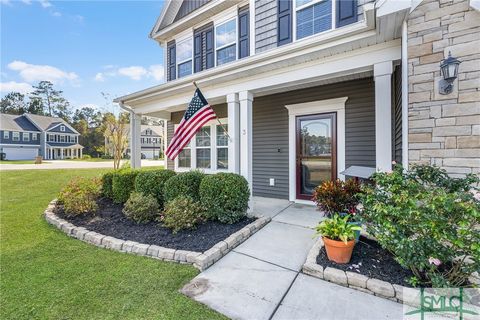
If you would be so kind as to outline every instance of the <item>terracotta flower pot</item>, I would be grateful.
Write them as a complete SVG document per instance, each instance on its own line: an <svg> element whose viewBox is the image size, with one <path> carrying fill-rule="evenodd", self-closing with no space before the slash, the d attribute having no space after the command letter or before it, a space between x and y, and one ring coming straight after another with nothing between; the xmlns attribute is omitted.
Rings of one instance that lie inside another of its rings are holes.
<svg viewBox="0 0 480 320"><path fill-rule="evenodd" d="M328 259L337 263L342 264L348 263L350 261L353 250L355 243L354 239L349 241L345 244L343 241L339 241L328 239L330 238L323 237L323 240L327 254Z"/></svg>

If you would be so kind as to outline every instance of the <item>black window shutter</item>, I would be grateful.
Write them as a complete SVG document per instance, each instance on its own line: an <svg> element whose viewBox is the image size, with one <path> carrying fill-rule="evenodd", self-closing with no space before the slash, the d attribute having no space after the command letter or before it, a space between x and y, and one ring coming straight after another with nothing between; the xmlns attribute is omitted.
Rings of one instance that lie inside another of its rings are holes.
<svg viewBox="0 0 480 320"><path fill-rule="evenodd" d="M239 45L238 50L238 58L240 59L249 56L249 10L248 6L239 9L238 18L238 41Z"/></svg>
<svg viewBox="0 0 480 320"><path fill-rule="evenodd" d="M278 9L277 34L277 45L280 46L292 42L292 0L277 0Z"/></svg>
<svg viewBox="0 0 480 320"><path fill-rule="evenodd" d="M170 41L172 42L167 43L167 81L175 80L176 78L176 48L175 41Z"/></svg>
<svg viewBox="0 0 480 320"><path fill-rule="evenodd" d="M198 72L203 70L208 69L214 66L214 37L213 24L211 23L194 31L194 72Z"/></svg>
<svg viewBox="0 0 480 320"><path fill-rule="evenodd" d="M337 27L341 27L349 24L357 22L357 0L343 0L341 1L337 1L336 6L336 25Z"/></svg>

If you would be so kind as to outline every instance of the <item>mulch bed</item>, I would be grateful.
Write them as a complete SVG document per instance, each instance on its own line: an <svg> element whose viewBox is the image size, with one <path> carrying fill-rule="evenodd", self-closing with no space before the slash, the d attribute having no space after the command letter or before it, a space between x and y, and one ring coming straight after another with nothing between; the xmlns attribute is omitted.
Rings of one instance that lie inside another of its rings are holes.
<svg viewBox="0 0 480 320"><path fill-rule="evenodd" d="M376 241L368 239L364 237L360 237L360 241L355 245L350 263L346 264L338 264L328 260L325 248L323 246L317 258L317 263L324 267L331 267L343 270L344 271L356 272L369 277L404 286L411 287L411 285L406 281L414 275L410 270L405 269L396 262L392 254L380 247L380 246Z"/></svg>
<svg viewBox="0 0 480 320"><path fill-rule="evenodd" d="M135 241L140 243L156 245L169 248L176 249L200 252L204 252L220 241L225 239L229 236L255 220L254 218L245 218L239 222L234 224L224 224L219 222L211 221L205 223L197 226L196 230L184 230L174 234L168 228L164 227L158 222L152 222L144 224L137 224L123 215L122 210L122 205L113 204L109 199L102 199L98 201L99 209L96 214L69 217L64 214L62 206L57 206L54 211L59 217L68 221L78 227L84 227L89 230L97 232L101 234L114 237L119 239Z"/></svg>

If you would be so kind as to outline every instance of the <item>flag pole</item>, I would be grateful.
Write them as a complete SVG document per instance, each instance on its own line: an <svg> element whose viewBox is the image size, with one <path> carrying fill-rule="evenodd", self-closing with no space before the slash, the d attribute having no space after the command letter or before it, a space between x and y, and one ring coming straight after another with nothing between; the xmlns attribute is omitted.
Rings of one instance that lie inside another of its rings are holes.
<svg viewBox="0 0 480 320"><path fill-rule="evenodd" d="M217 115L216 118L219 124L223 129L229 140L230 141L232 141L232 139L229 134L227 130L224 125L220 122L220 120ZM200 89L196 83L197 82L193 81L193 84L199 91Z"/></svg>

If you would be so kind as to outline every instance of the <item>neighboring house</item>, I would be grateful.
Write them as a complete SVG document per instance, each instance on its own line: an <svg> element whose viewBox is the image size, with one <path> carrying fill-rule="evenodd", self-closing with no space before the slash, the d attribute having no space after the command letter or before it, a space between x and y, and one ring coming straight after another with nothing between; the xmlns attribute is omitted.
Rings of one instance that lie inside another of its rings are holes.
<svg viewBox="0 0 480 320"><path fill-rule="evenodd" d="M140 140L141 144L141 158L150 159L158 159L163 153L164 148L163 131L163 126L153 125L141 125L141 136ZM105 138L105 148L107 156L113 154L112 146L108 138ZM129 135L130 131L128 127L125 130L125 135ZM125 152L125 154L130 154L130 146Z"/></svg>
<svg viewBox="0 0 480 320"><path fill-rule="evenodd" d="M45 159L53 159L76 158L81 157L83 147L78 143L79 133L61 118L43 116L31 114L18 115L0 114L0 152L6 153L6 159L11 160L26 160L33 159L37 156L41 156Z"/></svg>
<svg viewBox="0 0 480 320"><path fill-rule="evenodd" d="M164 48L166 83L115 99L131 116L132 166L140 166L141 115L152 116L167 120L167 141L171 138L195 89L191 81L196 82L228 131L231 140L227 138L216 120L206 125L174 161L167 160L167 167L179 171L199 169L209 172L229 171L241 174L249 181L253 195L301 201L310 199L313 188L323 180L344 178L341 172L351 166L365 166L387 171L392 169L392 160L408 165L415 163L437 164L452 174L480 173L480 93L479 88L480 54L478 1L418 0L409 1L387 0L372 1L366 0L195 0L191 1L166 1L164 9L149 36ZM440 64L450 53L462 61L452 94L439 94Z"/></svg>

